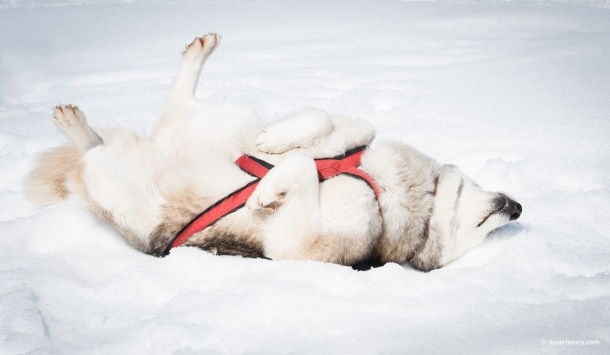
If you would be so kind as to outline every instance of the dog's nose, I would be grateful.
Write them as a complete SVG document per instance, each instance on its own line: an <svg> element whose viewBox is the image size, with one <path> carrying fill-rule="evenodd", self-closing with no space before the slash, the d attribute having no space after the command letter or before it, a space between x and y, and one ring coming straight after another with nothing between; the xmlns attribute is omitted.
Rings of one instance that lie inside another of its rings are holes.
<svg viewBox="0 0 610 355"><path fill-rule="evenodd" d="M522 212L522 205L519 203L510 199L508 199L508 206L510 213L510 220L515 220L519 218Z"/></svg>
<svg viewBox="0 0 610 355"><path fill-rule="evenodd" d="M508 216L511 221L517 219L521 216L522 210L522 205L519 203L513 200L504 194L499 192L499 196L496 199L496 203L499 207L501 204L500 211L501 213Z"/></svg>

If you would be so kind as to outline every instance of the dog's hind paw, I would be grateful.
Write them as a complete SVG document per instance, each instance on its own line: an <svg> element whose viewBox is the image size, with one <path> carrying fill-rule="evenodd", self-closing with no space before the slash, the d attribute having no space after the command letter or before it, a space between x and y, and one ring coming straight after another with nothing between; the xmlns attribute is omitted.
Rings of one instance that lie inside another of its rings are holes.
<svg viewBox="0 0 610 355"><path fill-rule="evenodd" d="M210 33L201 37L197 37L191 42L187 45L183 53L186 56L192 54L206 58L213 52L220 42L222 37L215 33Z"/></svg>
<svg viewBox="0 0 610 355"><path fill-rule="evenodd" d="M80 109L75 105L67 104L69 105L59 105L54 108L53 119L56 125L62 130L66 129L70 129L73 127L82 127L87 125L86 118Z"/></svg>
<svg viewBox="0 0 610 355"><path fill-rule="evenodd" d="M85 152L94 147L102 143L102 139L100 137L88 124L84 114L76 105L59 105L54 108L53 117L53 121L60 130L69 137L81 152Z"/></svg>

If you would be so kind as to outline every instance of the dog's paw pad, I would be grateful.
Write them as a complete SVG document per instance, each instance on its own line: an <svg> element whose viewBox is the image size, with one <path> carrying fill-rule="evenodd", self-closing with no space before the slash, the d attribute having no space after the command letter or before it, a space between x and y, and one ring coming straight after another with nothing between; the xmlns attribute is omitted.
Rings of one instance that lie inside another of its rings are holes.
<svg viewBox="0 0 610 355"><path fill-rule="evenodd" d="M88 124L84 114L76 105L59 105L54 108L53 116L53 120L57 127L72 140L79 150L85 152L103 143L102 139Z"/></svg>
<svg viewBox="0 0 610 355"><path fill-rule="evenodd" d="M201 37L197 37L185 47L184 55L191 53L198 55L206 56L210 54L217 46L219 44L222 37L215 33L210 33L206 35Z"/></svg>
<svg viewBox="0 0 610 355"><path fill-rule="evenodd" d="M84 115L77 106L73 105L59 105L54 108L53 119L57 126L61 128L65 128L82 126L86 124L86 119Z"/></svg>
<svg viewBox="0 0 610 355"><path fill-rule="evenodd" d="M272 192L264 191L264 187L261 191L255 192L246 203L246 207L254 211L266 214L270 214L275 212L283 205L286 194L285 192Z"/></svg>
<svg viewBox="0 0 610 355"><path fill-rule="evenodd" d="M276 211L281 207L283 203L280 201L273 201L265 204L261 204L257 211L268 214L274 213Z"/></svg>

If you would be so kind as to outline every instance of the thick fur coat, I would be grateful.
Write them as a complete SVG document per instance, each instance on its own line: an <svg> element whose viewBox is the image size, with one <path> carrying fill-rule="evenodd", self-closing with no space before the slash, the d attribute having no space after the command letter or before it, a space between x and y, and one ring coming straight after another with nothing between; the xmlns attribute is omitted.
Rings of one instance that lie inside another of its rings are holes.
<svg viewBox="0 0 610 355"><path fill-rule="evenodd" d="M193 96L204 63L220 42L220 35L210 34L193 40L183 54L181 65L156 128L149 137L139 137L126 130L92 130L79 107L69 105L55 107L53 120L72 142L68 145L51 149L43 154L25 182L25 191L32 200L45 204L72 198L118 230L129 245L143 252L163 256L176 234L194 217L236 189L253 181L251 177L233 163L243 153L265 160L274 165L248 199L245 206L189 238L185 245L198 247L215 253L275 259L305 259L349 265L380 265L387 262L406 263L425 271L443 266L481 243L490 231L519 217L522 206L503 194L483 191L454 166L441 165L404 143L380 140L372 144L375 133L370 123L313 109L263 126L249 109L233 105L200 102ZM380 192L378 197L365 182L342 174L320 183L314 159L336 156L363 144L370 146L362 157L360 168L374 180Z"/></svg>

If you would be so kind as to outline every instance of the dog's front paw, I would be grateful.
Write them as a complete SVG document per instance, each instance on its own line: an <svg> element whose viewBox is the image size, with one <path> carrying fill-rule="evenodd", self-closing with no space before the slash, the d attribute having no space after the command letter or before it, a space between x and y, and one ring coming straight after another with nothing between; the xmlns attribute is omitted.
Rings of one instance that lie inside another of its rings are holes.
<svg viewBox="0 0 610 355"><path fill-rule="evenodd" d="M260 132L255 141L255 145L258 150L265 153L274 154L280 154L293 149L304 148L312 146L317 138L328 135L332 131L333 127L330 117L326 112L316 109L308 109L300 113L272 123L268 125Z"/></svg>
<svg viewBox="0 0 610 355"><path fill-rule="evenodd" d="M274 212L283 205L286 195L286 191L277 190L276 187L262 180L257 187L246 203L246 207L254 211L266 214L270 214Z"/></svg>
<svg viewBox="0 0 610 355"><path fill-rule="evenodd" d="M269 127L260 132L255 140L255 146L258 151L270 154L281 154L286 152L292 149L298 148L298 145L291 141L290 142L290 138L285 135L279 135L273 127Z"/></svg>
<svg viewBox="0 0 610 355"><path fill-rule="evenodd" d="M301 153L293 152L286 155L283 160L269 171L260 182L248 200L246 206L253 210L268 213L274 212L282 206L292 200L294 195L304 191L307 193L313 189L317 192L319 182L316 168L314 160Z"/></svg>
<svg viewBox="0 0 610 355"><path fill-rule="evenodd" d="M198 56L206 57L210 55L218 45L220 42L222 37L215 33L210 33L201 37L197 37L190 43L186 47L184 54L185 56L191 54Z"/></svg>

